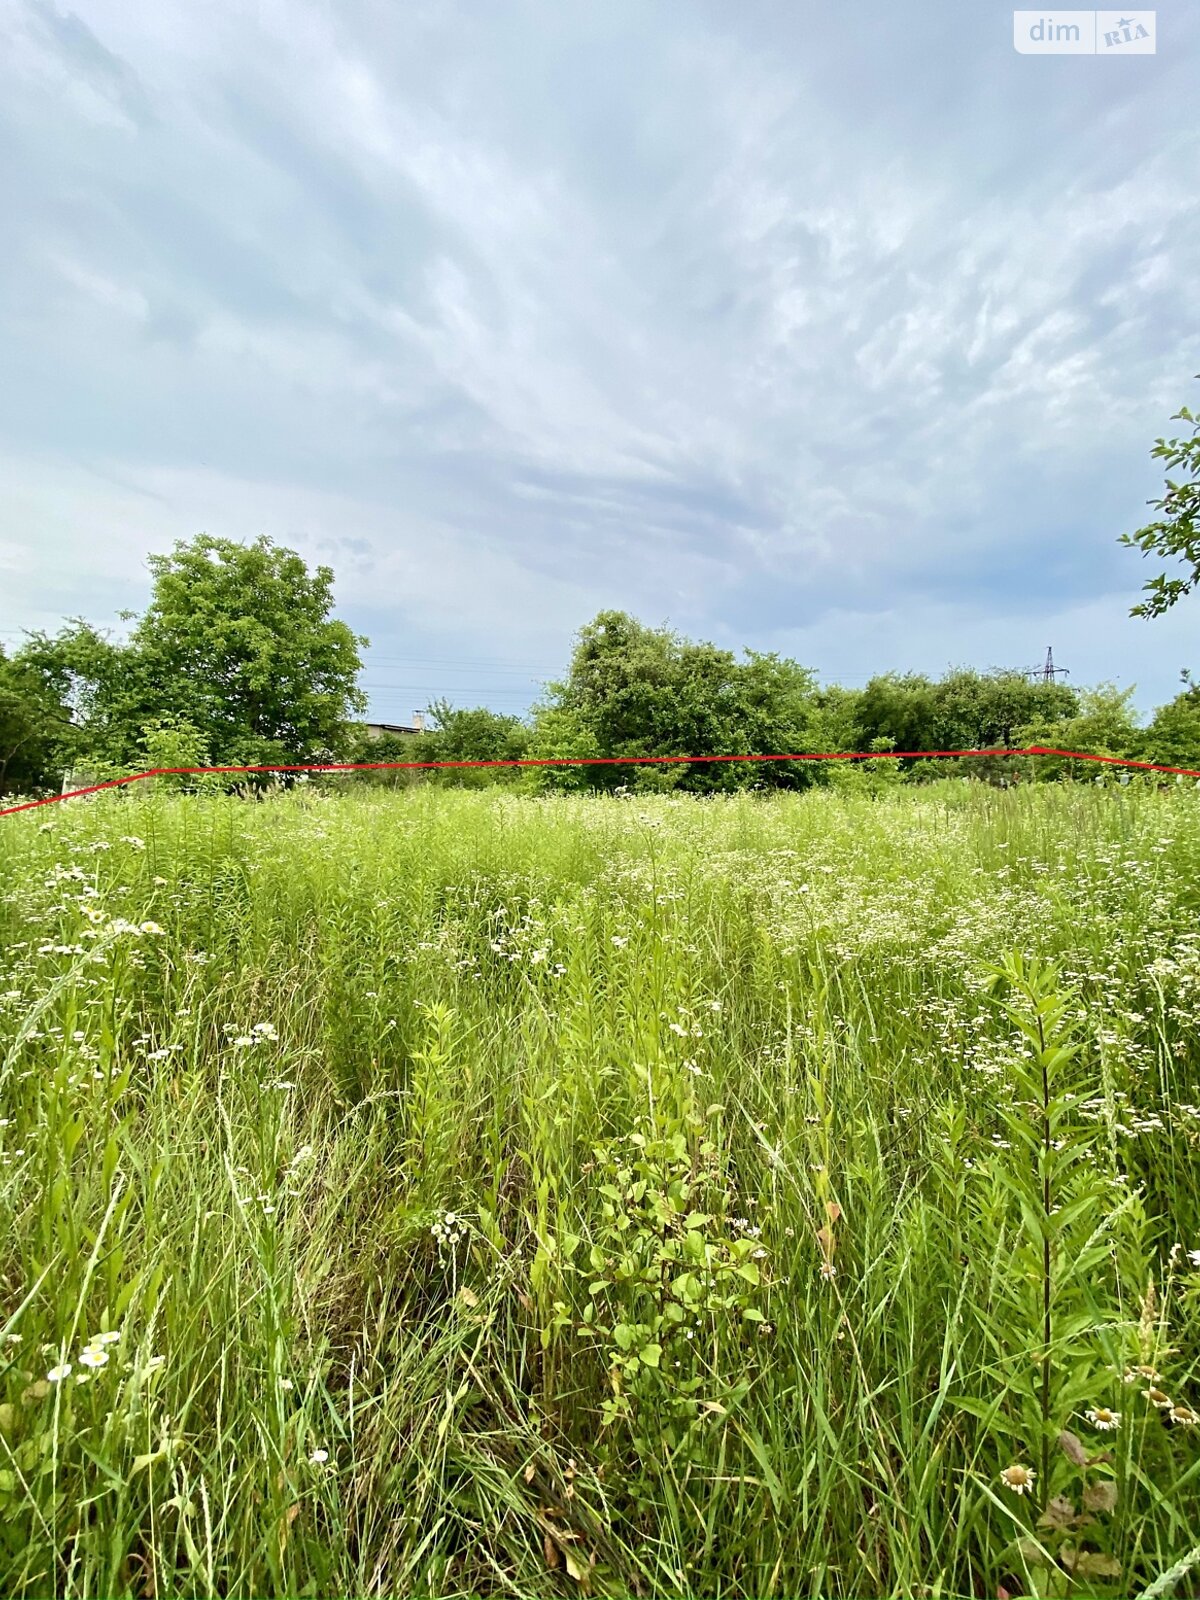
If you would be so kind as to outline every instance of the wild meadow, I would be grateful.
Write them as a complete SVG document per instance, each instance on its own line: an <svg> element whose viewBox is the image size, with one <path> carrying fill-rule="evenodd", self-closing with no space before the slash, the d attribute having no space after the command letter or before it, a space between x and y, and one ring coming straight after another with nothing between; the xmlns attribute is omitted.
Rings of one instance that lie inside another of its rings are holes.
<svg viewBox="0 0 1200 1600"><path fill-rule="evenodd" d="M1066 783L1001 790L946 780L922 788L717 798L296 789L254 804L225 795L115 792L0 819L0 1589L5 1596L960 1596L1200 1593L1200 791Z"/></svg>

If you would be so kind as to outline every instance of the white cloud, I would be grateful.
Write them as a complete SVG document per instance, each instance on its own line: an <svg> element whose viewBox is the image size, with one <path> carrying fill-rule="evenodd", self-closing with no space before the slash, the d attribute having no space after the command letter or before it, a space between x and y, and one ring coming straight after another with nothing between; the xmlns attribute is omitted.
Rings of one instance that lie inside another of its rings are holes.
<svg viewBox="0 0 1200 1600"><path fill-rule="evenodd" d="M824 671L850 637L876 667L910 664L926 632L1012 653L1026 595L1071 638L1072 618L1108 606L1114 625L1088 623L1119 676L1153 633L1119 624L1145 573L1113 545L1159 484L1147 451L1200 365L1200 227L1186 180L1198 141L1183 117L1194 44L1120 67L1125 76L1047 75L948 2L901 20L891 11L734 13L706 2L654 16L624 0L483 12L460 4L361 9L329 3L130 7L118 0L77 0L78 14L6 0L16 47L0 71L0 129L28 154L7 175L19 224L0 281L10 306L0 356L16 378L0 398L0 437L10 453L10 534L26 569L0 623L95 602L138 604L145 552L202 530L335 550L341 603L433 638L561 642L603 603L752 645L795 627ZM885 618L926 618L915 633Z"/></svg>

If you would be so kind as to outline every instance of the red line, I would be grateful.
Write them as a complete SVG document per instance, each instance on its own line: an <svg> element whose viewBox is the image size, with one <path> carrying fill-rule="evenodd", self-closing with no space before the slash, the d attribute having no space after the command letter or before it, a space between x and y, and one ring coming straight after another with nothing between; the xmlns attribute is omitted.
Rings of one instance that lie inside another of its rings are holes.
<svg viewBox="0 0 1200 1600"><path fill-rule="evenodd" d="M966 757L1049 755L1192 777L1200 779L1200 771L1109 756L1034 746L1022 749L1006 749L900 752L810 753L751 755L665 756L519 759L511 760L354 763L333 763L298 765L229 766L147 770L83 788L1 809L0 817L158 776L277 772L327 772L365 770L415 770L627 764L808 761L840 760L923 759Z"/></svg>

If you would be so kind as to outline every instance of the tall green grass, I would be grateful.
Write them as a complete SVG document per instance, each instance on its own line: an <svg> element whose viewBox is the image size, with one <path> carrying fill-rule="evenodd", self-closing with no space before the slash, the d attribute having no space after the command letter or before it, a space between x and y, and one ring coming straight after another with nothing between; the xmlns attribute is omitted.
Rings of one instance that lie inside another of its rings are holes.
<svg viewBox="0 0 1200 1600"><path fill-rule="evenodd" d="M0 1590L4 1595L957 1595L1200 1592L1200 1090L1200 800L1194 792L1049 786L1005 793L948 782L897 794L604 799L431 791L280 794L261 806L214 795L116 794L3 819L0 836Z"/></svg>

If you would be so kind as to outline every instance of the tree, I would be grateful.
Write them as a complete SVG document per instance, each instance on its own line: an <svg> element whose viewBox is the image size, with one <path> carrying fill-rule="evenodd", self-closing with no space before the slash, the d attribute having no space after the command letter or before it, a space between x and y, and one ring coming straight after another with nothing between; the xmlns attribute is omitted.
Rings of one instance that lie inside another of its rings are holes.
<svg viewBox="0 0 1200 1600"><path fill-rule="evenodd" d="M199 773L189 769L203 768L214 764L201 734L185 719L174 716L152 718L143 728L138 764L151 771L157 771L162 775L150 780L154 787L187 792L210 792L222 786L222 779L219 775Z"/></svg>
<svg viewBox="0 0 1200 1600"><path fill-rule="evenodd" d="M866 749L860 715L863 691L829 684L817 689L813 697L812 720L812 739L815 750L828 753L855 753ZM870 772L899 766L897 762L873 762L869 770L862 761L830 761L817 764L816 778L822 779L835 789L857 792L873 787L867 780Z"/></svg>
<svg viewBox="0 0 1200 1600"><path fill-rule="evenodd" d="M514 761L526 758L529 749L530 730L518 717L499 713L483 707L457 709L444 699L427 708L435 720L435 728L422 739L427 752L419 759L446 762ZM441 782L462 783L474 787L505 780L512 781L522 770L517 768L461 768L433 774Z"/></svg>
<svg viewBox="0 0 1200 1600"><path fill-rule="evenodd" d="M1151 456L1165 461L1169 471L1182 467L1190 474L1190 481L1176 482L1168 478L1164 498L1148 502L1161 516L1131 535L1121 535L1119 543L1140 548L1143 553L1181 559L1191 568L1186 577L1172 579L1161 573L1142 586L1149 598L1131 608L1131 615L1152 618L1163 614L1200 581L1200 417L1185 406L1170 419L1186 421L1193 427L1190 439L1157 440Z"/></svg>
<svg viewBox="0 0 1200 1600"><path fill-rule="evenodd" d="M539 755L583 754L610 757L737 755L811 749L815 688L811 672L774 655L750 653L744 663L712 644L687 641L666 628L650 628L622 612L604 611L580 631L566 680L548 686L546 702L535 711L535 741ZM742 787L754 782L797 784L812 781L811 767L773 762L760 770L743 763L682 762L665 766L598 766L587 770L588 787L686 788L704 792ZM575 787L580 780L547 776L546 786Z"/></svg>
<svg viewBox="0 0 1200 1600"><path fill-rule="evenodd" d="M862 747L860 707L863 692L838 685L827 685L814 690L811 712L813 735L817 748L823 752L834 753L859 751Z"/></svg>
<svg viewBox="0 0 1200 1600"><path fill-rule="evenodd" d="M818 707L818 690L815 672L777 654L747 650L745 662L735 664L730 711L734 719L734 742L741 745L740 753L803 753L826 749L819 739L823 726ZM828 763L774 762L757 766L749 764L723 769L736 787L748 784L787 788L805 787L828 780Z"/></svg>
<svg viewBox="0 0 1200 1600"><path fill-rule="evenodd" d="M603 755L595 735L585 724L580 712L548 702L535 708L529 755L534 758L582 761ZM582 793L596 786L603 769L587 765L528 768L525 783L535 791Z"/></svg>
<svg viewBox="0 0 1200 1600"><path fill-rule="evenodd" d="M171 555L148 558L155 582L152 602L132 633L130 646L139 658L143 685L168 684L167 702L152 709L184 716L200 734L218 764L297 763L334 756L348 741L350 715L366 709L366 698L354 685L362 666L357 647L368 643L341 621L331 620L333 572L323 565L310 574L300 556L263 536L250 546L202 535L190 543L180 541Z"/></svg>
<svg viewBox="0 0 1200 1600"><path fill-rule="evenodd" d="M879 741L891 741L891 748L907 752L937 749L939 710L934 683L926 676L914 673L902 674L893 672L873 677L861 693L856 710L858 725L858 749L876 748Z"/></svg>
<svg viewBox="0 0 1200 1600"><path fill-rule="evenodd" d="M860 748L876 748L881 740L891 740L891 748L906 751L976 750L1014 747L1019 727L1036 720L1052 724L1077 710L1077 693L1065 685L1032 681L1023 672L996 668L986 674L970 668L955 668L936 681L919 674L886 674L869 681L857 706ZM1003 758L970 757L960 763L900 763L920 779L956 774L996 777L1012 765Z"/></svg>
<svg viewBox="0 0 1200 1600"><path fill-rule="evenodd" d="M934 697L937 708L936 749L1006 750L1024 744L1017 736L1020 728L1036 721L1050 728L1078 711L1077 691L1063 684L1036 680L1019 671L997 668L985 674L965 667L949 671L935 687ZM999 756L974 756L955 761L941 761L925 764L924 777L965 776L994 784L1014 779L1026 764L1022 758Z"/></svg>
<svg viewBox="0 0 1200 1600"><path fill-rule="evenodd" d="M985 674L965 667L949 671L935 687L934 700L937 712L935 735L940 749L967 749L1012 748L1018 728L1035 720L1052 722L1073 714L1078 708L1077 692L1063 684L1033 680L1019 671L997 669Z"/></svg>
<svg viewBox="0 0 1200 1600"><path fill-rule="evenodd" d="M536 723L544 729L547 712L554 712L560 731L573 734L573 743L591 747L586 752L608 757L695 753L698 725L711 719L713 692L706 693L696 680L721 663L683 659L686 646L667 629L651 629L623 612L605 611L580 630L566 680L548 685L546 703L535 712ZM637 768L600 766L587 769L589 786L612 789L638 780ZM707 753L712 729L704 728L702 753Z"/></svg>
<svg viewBox="0 0 1200 1600"><path fill-rule="evenodd" d="M10 660L0 646L0 793L28 793L56 786L69 759L75 733L67 704L55 685L20 657Z"/></svg>
<svg viewBox="0 0 1200 1600"><path fill-rule="evenodd" d="M1171 702L1157 709L1143 736L1143 758L1156 764L1200 770L1200 686L1193 683L1187 671L1181 675L1185 688Z"/></svg>
<svg viewBox="0 0 1200 1600"><path fill-rule="evenodd" d="M1094 688L1079 691L1078 711L1071 717L1055 719L1040 719L1020 729L1017 736L1020 745L1043 745L1062 750L1140 760L1145 735L1138 727L1130 704L1135 686L1120 690L1110 683L1103 683ZM1095 777L1098 771L1091 763L1081 763L1058 757L1035 757L1037 774L1040 778L1074 777Z"/></svg>
<svg viewBox="0 0 1200 1600"><path fill-rule="evenodd" d="M114 644L78 618L53 638L35 634L21 655L70 705L81 728L81 755L106 764L130 765L144 753L147 731L167 725L186 727L217 765L299 764L336 756L350 738L349 716L365 709L365 697L355 688L361 640L342 622L331 619L333 571L323 565L310 574L299 556L263 537L248 546L204 535L148 560L155 581L151 602L125 644Z"/></svg>
<svg viewBox="0 0 1200 1600"><path fill-rule="evenodd" d="M153 715L153 708L143 702L144 687L134 657L125 646L116 645L82 619L71 619L53 638L41 631L32 633L13 659L40 682L45 692L67 708L73 725L70 758L99 766L126 765L137 760L139 731L144 720Z"/></svg>

